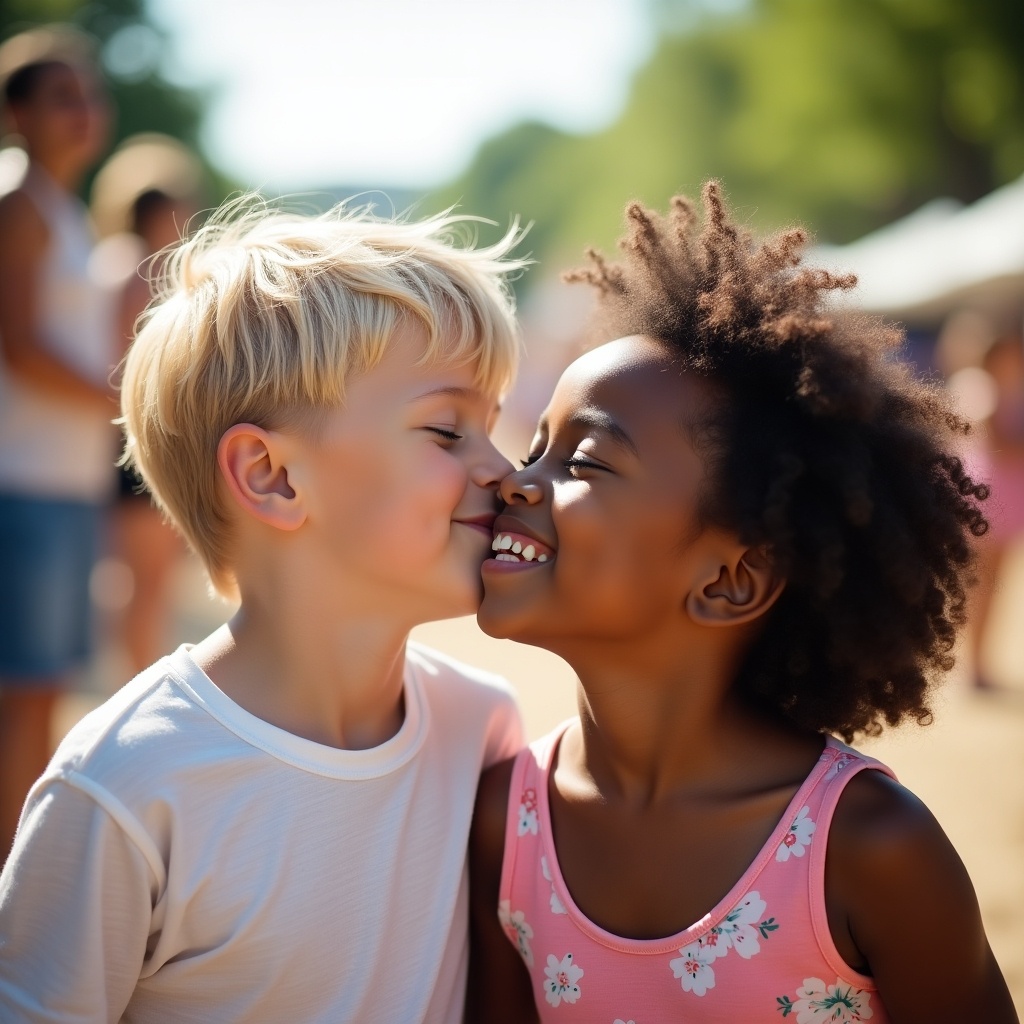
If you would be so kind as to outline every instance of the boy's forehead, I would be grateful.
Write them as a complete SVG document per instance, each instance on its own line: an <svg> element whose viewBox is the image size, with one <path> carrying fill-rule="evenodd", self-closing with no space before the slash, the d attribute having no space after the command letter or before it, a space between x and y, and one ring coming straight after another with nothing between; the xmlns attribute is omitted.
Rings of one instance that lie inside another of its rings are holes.
<svg viewBox="0 0 1024 1024"><path fill-rule="evenodd" d="M354 378L346 389L346 397L343 407L359 408L387 416L388 410L444 404L483 406L488 409L498 407L500 396L487 391L478 383L475 365L447 363L433 360L423 363L406 351L388 352L378 364Z"/></svg>

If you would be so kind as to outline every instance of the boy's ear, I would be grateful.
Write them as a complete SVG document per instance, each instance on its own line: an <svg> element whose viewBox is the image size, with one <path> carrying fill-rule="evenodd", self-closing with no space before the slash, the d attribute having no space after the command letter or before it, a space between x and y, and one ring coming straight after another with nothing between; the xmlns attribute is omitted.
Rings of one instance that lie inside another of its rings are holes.
<svg viewBox="0 0 1024 1024"><path fill-rule="evenodd" d="M218 463L222 476L235 503L246 513L274 528L291 531L299 528L306 519L306 510L301 499L289 482L286 461L287 446L281 435L248 423L234 424L222 435L218 447Z"/></svg>
<svg viewBox="0 0 1024 1024"><path fill-rule="evenodd" d="M776 573L766 552L763 548L747 547L732 545L733 550L724 554L719 548L718 558L709 559L704 575L688 593L685 600L686 610L693 621L706 626L734 626L750 622L767 613L781 594L786 581Z"/></svg>

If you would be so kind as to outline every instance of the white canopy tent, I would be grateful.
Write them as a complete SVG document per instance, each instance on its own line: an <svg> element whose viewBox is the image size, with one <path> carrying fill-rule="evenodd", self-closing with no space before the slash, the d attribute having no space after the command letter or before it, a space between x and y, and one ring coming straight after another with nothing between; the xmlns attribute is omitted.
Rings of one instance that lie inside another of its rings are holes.
<svg viewBox="0 0 1024 1024"><path fill-rule="evenodd" d="M932 325L954 310L972 307L1019 323L1024 311L1024 176L966 207L951 199L934 200L907 217L845 246L818 246L809 255L807 263L858 275L858 286L850 297L854 304L867 311L886 314L913 324Z"/></svg>

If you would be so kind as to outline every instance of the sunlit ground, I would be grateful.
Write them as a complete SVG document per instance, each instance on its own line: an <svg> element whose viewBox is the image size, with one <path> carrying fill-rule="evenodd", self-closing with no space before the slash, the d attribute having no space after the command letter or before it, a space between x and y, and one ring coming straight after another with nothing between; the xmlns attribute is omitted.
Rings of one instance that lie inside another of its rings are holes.
<svg viewBox="0 0 1024 1024"><path fill-rule="evenodd" d="M965 861L977 889L990 940L1019 1007L1024 1010L1024 546L1014 549L996 600L986 654L991 676L1002 688L994 693L977 694L969 685L965 667L954 671L937 706L936 722L926 729L911 727L860 746L891 765L902 780L930 806ZM518 689L530 739L537 737L574 712L574 676L565 664L547 652L489 638L480 632L471 618L422 626L417 637L457 657L506 676ZM227 607L210 600L195 563L184 562L177 577L172 643L198 640L226 617ZM59 729L65 729L127 677L123 654L110 641L104 644L82 692L66 698Z"/></svg>

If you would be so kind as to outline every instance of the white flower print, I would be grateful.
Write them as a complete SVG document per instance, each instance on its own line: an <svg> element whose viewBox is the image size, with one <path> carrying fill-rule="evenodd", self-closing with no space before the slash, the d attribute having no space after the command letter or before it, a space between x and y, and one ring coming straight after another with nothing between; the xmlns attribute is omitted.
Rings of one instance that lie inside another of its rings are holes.
<svg viewBox="0 0 1024 1024"><path fill-rule="evenodd" d="M815 822L809 817L809 806L804 806L790 825L789 829L777 849L776 858L777 862L786 862L791 856L798 857L803 857L806 847L810 844L812 835L816 828Z"/></svg>
<svg viewBox="0 0 1024 1024"><path fill-rule="evenodd" d="M541 865L543 876L551 885L551 890L549 903L552 914L566 914L567 912L565 907L555 891L552 876L545 856L541 856Z"/></svg>
<svg viewBox="0 0 1024 1024"><path fill-rule="evenodd" d="M624 1021L620 1018L616 1018L613 1024L636 1024L631 1018L629 1021Z"/></svg>
<svg viewBox="0 0 1024 1024"><path fill-rule="evenodd" d="M535 789L529 787L523 792L519 809L519 814L517 830L518 836L523 836L528 832L534 835L538 835L537 796Z"/></svg>
<svg viewBox="0 0 1024 1024"><path fill-rule="evenodd" d="M765 939L780 928L774 917L764 918L767 905L757 891L750 891L721 922L698 940L679 950L680 958L671 960L670 965L676 978L680 979L683 989L702 996L716 984L712 964L734 950L744 959L749 959L760 951L759 937Z"/></svg>
<svg viewBox="0 0 1024 1024"><path fill-rule="evenodd" d="M680 979L683 990L692 992L698 996L704 996L708 990L715 987L715 977L712 965L719 955L713 946L708 946L702 938L678 950L681 956L669 962L675 978Z"/></svg>
<svg viewBox="0 0 1024 1024"><path fill-rule="evenodd" d="M548 955L545 970L546 979L543 984L546 999L549 1004L556 1008L562 1001L573 1004L581 997L581 989L577 983L585 972L572 962L572 953L567 953L560 962L552 953Z"/></svg>
<svg viewBox="0 0 1024 1024"><path fill-rule="evenodd" d="M743 959L748 959L760 951L758 934L765 934L761 927L762 923L767 926L769 922L762 922L766 904L757 891L751 891L743 899L704 939L706 945L713 949L716 958L724 957L730 949L734 949ZM775 930L772 926L767 930Z"/></svg>
<svg viewBox="0 0 1024 1024"><path fill-rule="evenodd" d="M510 900L502 900L499 904L498 913L499 921L508 936L516 945L527 966L532 968L534 964L533 956L529 941L534 935L532 928L526 920L523 910L511 912Z"/></svg>
<svg viewBox="0 0 1024 1024"><path fill-rule="evenodd" d="M804 979L803 986L796 990L796 1001L791 1000L788 996L778 997L778 1008L784 1017L796 1013L796 1024L854 1024L869 1020L874 1016L870 1004L870 993L859 990L837 978L834 984L827 985L819 978Z"/></svg>

